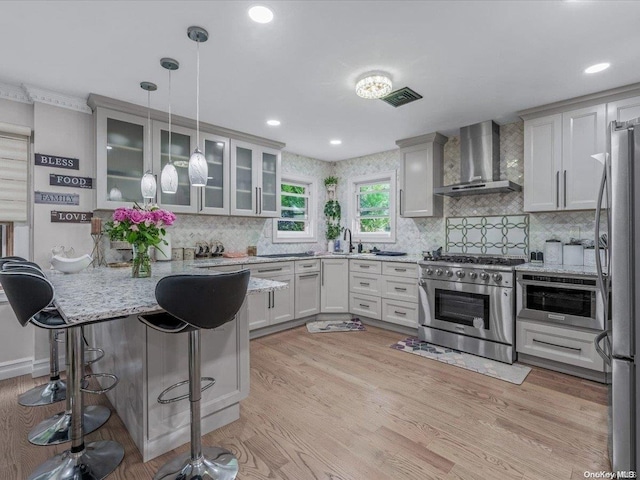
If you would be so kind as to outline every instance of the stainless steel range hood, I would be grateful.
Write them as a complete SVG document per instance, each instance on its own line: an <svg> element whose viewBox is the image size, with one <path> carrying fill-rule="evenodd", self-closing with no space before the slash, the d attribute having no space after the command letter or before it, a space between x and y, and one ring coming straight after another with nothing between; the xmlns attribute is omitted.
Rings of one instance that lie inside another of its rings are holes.
<svg viewBox="0 0 640 480"><path fill-rule="evenodd" d="M508 180L500 180L500 140L499 127L494 121L487 121L460 128L461 159L460 170L461 183L435 188L434 193L439 195L458 196L521 191L522 187Z"/></svg>

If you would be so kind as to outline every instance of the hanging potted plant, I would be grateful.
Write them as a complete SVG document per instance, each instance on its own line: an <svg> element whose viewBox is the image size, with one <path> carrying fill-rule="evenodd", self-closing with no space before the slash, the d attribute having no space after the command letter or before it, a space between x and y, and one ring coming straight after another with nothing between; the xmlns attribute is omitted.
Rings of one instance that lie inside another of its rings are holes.
<svg viewBox="0 0 640 480"><path fill-rule="evenodd" d="M325 178L324 182L326 190L327 190L328 197L330 200L334 200L335 196L336 188L338 182L338 178L334 176L328 176L330 177Z"/></svg>
<svg viewBox="0 0 640 480"><path fill-rule="evenodd" d="M324 213L327 221L326 236L328 243L328 251L332 253L335 249L335 241L339 236L342 230L339 224L341 217L341 208L339 202L336 200L328 200L324 208Z"/></svg>

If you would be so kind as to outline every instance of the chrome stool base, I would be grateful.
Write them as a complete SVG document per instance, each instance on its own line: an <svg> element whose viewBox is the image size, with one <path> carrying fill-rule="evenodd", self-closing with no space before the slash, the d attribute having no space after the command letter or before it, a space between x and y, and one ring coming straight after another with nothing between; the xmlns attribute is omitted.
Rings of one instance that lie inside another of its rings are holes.
<svg viewBox="0 0 640 480"><path fill-rule="evenodd" d="M71 440L71 413L67 412L61 412L43 421L37 425L29 432L28 437L29 442L35 445L43 446L60 444ZM109 419L111 412L109 409L103 406L88 406L83 408L83 433L88 434L98 429Z"/></svg>
<svg viewBox="0 0 640 480"><path fill-rule="evenodd" d="M186 453L173 459L160 468L154 477L154 480L234 480L238 472L238 461L234 454L228 450L217 447L202 447L202 452L203 456L197 461L191 460L191 453Z"/></svg>
<svg viewBox="0 0 640 480"><path fill-rule="evenodd" d="M102 480L116 469L124 457L124 449L120 444L114 441L98 441L87 444L84 450L73 454L69 449L49 459L42 464L29 476L27 480Z"/></svg>
<svg viewBox="0 0 640 480"><path fill-rule="evenodd" d="M49 405L66 399L66 383L60 379L56 380L51 380L46 384L33 388L18 396L18 403L23 406L30 407Z"/></svg>

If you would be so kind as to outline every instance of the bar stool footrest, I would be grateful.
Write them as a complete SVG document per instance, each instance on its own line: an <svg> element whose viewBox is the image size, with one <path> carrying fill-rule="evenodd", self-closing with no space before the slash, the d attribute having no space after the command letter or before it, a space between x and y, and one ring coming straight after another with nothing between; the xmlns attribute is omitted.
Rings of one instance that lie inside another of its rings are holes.
<svg viewBox="0 0 640 480"><path fill-rule="evenodd" d="M190 383L189 379L172 385L164 390L160 393L157 399L158 403L163 404L167 404L189 398L189 393L175 397L165 398L166 394L175 389ZM201 377L202 383L207 382L201 388L201 393L208 389L212 387L215 383L215 379L212 377Z"/></svg>
<svg viewBox="0 0 640 480"><path fill-rule="evenodd" d="M89 347L84 349L85 354L88 352L93 353L97 353L97 354L96 358L88 360L84 359L84 364L85 366L89 366L97 362L103 358L104 358L105 354L104 350L100 348L94 347Z"/></svg>
<svg viewBox="0 0 640 480"><path fill-rule="evenodd" d="M93 373L82 376L82 386L89 382L93 378L109 378L114 382L106 388L98 389L90 389L86 387L82 387L80 391L91 394L103 394L113 389L119 383L119 379L116 375L103 373Z"/></svg>

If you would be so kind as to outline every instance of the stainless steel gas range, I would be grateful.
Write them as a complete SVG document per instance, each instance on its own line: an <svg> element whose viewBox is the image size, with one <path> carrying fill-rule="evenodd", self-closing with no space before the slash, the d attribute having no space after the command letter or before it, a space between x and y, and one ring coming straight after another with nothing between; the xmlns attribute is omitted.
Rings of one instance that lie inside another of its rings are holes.
<svg viewBox="0 0 640 480"><path fill-rule="evenodd" d="M424 341L511 364L515 359L515 343L514 339L516 307L515 278L515 266L524 263L525 259L521 257L504 257L456 254L440 256L436 259L426 259L420 262L420 285L419 338Z"/></svg>

